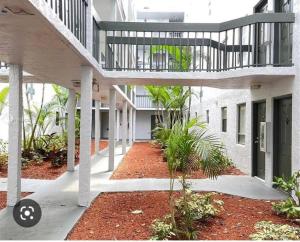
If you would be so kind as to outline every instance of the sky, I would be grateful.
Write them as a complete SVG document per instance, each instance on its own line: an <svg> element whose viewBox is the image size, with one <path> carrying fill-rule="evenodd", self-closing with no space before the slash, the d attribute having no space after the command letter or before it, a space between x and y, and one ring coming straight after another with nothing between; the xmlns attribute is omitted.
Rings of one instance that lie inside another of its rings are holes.
<svg viewBox="0 0 300 242"><path fill-rule="evenodd" d="M220 22L230 20L247 15L252 14L254 5L259 1L257 0L211 0L212 15L209 18L209 11L208 4L209 0L134 0L135 4L137 10L142 10L146 7L150 11L184 11L186 15L185 22Z"/></svg>

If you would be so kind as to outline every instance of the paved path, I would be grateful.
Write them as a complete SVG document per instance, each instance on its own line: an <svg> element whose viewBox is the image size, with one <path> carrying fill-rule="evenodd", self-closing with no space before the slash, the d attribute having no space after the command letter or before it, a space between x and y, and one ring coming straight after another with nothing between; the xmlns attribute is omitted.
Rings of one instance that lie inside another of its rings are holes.
<svg viewBox="0 0 300 242"><path fill-rule="evenodd" d="M278 200L285 199L286 195L274 189L265 186L263 182L255 178L247 176L220 176L217 180L203 179L192 179L188 181L191 183L191 189L194 191L213 191L221 193L229 194L253 199L270 200ZM94 189L98 191L105 192L119 192L142 191L169 191L169 179L129 179L127 180L111 180L101 181ZM177 180L175 183L174 190L181 190L181 185Z"/></svg>
<svg viewBox="0 0 300 242"><path fill-rule="evenodd" d="M50 183L38 188L38 191L26 197L32 199L39 203L42 209L42 219L37 225L31 228L24 228L17 225L13 219L12 212L12 208L6 208L0 211L0 240L61 240L65 239L69 232L80 218L86 209L86 208L77 206L78 190L78 168L77 166L75 172L67 172L53 182ZM93 157L91 169L92 174L91 185L93 187L99 184L99 180L109 179L112 173L107 171L108 169L108 153L105 149L100 155ZM122 146L116 146L115 168L120 163L123 157L121 154ZM100 191L92 190L91 195L91 200L92 200L99 195ZM35 184L31 184L29 187L35 187ZM30 183L37 183L31 180Z"/></svg>
<svg viewBox="0 0 300 242"><path fill-rule="evenodd" d="M46 180L34 179L30 179L23 178L21 181L22 192L29 192L34 193L32 192L37 192L41 189L43 189L43 187L48 186L54 183L56 181L54 180ZM7 178L0 178L0 191L7 191Z"/></svg>
<svg viewBox="0 0 300 242"><path fill-rule="evenodd" d="M11 239L18 240L61 240L65 239L67 235L83 214L86 208L77 206L78 188L78 166L74 172L67 172L54 181L44 181L29 179L22 179L22 191L36 192L27 197L33 199L40 204L43 213L41 221L34 228L22 228L15 223L12 216L12 208L7 208L0 211L0 240L7 240ZM92 159L91 174L91 201L102 192L152 191L160 190L165 191L169 189L169 179L139 179L117 180L108 180L112 173L108 171L108 153L105 149L100 155L96 156ZM257 199L265 199L269 200L285 198L283 194L271 188L266 187L260 180L246 176L222 176L215 180L210 180L206 179L198 180L189 180L192 184L192 189L196 191L213 191ZM121 145L116 148L116 157L115 168L120 163L123 157L121 154ZM0 190L6 190L6 180L1 178L0 185ZM176 190L180 189L180 185L177 180L175 187Z"/></svg>

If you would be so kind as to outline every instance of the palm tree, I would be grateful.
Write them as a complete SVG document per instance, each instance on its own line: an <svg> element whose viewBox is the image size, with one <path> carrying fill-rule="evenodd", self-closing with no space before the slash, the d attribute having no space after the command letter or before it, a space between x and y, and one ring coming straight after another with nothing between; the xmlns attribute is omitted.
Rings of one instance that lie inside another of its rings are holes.
<svg viewBox="0 0 300 242"><path fill-rule="evenodd" d="M3 88L0 92L0 116L3 110L6 105L6 101L8 96L9 91L9 87L7 87Z"/></svg>
<svg viewBox="0 0 300 242"><path fill-rule="evenodd" d="M59 112L60 116L60 124L62 132L65 133L65 122L64 124L65 119L65 115L67 111L66 108L68 100L68 93L67 89L57 85L53 84L52 87L55 93L55 94L52 100L51 101L51 105Z"/></svg>

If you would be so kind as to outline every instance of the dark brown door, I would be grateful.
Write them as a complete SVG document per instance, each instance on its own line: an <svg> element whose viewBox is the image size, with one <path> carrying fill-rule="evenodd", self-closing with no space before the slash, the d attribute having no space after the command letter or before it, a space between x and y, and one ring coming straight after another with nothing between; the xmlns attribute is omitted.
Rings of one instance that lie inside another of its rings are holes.
<svg viewBox="0 0 300 242"><path fill-rule="evenodd" d="M276 100L275 99L274 121L275 121L274 130L274 176L278 177L279 176L291 177L291 149L292 137L291 133L292 129L292 98L290 97L280 99Z"/></svg>
<svg viewBox="0 0 300 242"><path fill-rule="evenodd" d="M260 136L260 123L266 121L266 103L264 102L260 102L258 103L254 103L253 108L253 176L256 176L262 179L265 179L265 152L261 151L260 148L260 141L261 143Z"/></svg>

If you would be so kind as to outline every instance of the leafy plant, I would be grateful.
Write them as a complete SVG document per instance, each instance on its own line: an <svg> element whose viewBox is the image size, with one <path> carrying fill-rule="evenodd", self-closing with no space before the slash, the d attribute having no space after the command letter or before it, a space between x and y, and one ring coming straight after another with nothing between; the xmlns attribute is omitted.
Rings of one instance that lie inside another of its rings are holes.
<svg viewBox="0 0 300 242"><path fill-rule="evenodd" d="M153 131L155 139L160 146L164 149L167 147L167 143L171 133L171 129L163 126L157 126Z"/></svg>
<svg viewBox="0 0 300 242"><path fill-rule="evenodd" d="M55 158L51 160L51 164L52 166L57 168L61 167L65 164L67 163L67 150L65 149L61 149L61 150L57 152Z"/></svg>
<svg viewBox="0 0 300 242"><path fill-rule="evenodd" d="M152 236L150 239L153 240L166 240L171 239L177 235L173 232L175 230L171 221L171 217L170 215L166 215L163 219L158 219L154 220L151 226Z"/></svg>
<svg viewBox="0 0 300 242"><path fill-rule="evenodd" d="M9 87L7 87L3 88L0 92L0 116L2 112L4 107L5 107L7 98L9 93Z"/></svg>
<svg viewBox="0 0 300 242"><path fill-rule="evenodd" d="M272 203L273 207L272 207L274 211L278 214L283 214L287 216L289 218L300 218L300 204L299 206L300 199L300 195L299 184L298 180L300 177L300 171L296 172L289 178L280 177L276 178L274 184L284 191L288 193L290 197L286 200L280 202Z"/></svg>
<svg viewBox="0 0 300 242"><path fill-rule="evenodd" d="M188 240L197 239L197 231L195 225L196 221L204 221L217 215L219 212L223 205L223 201L215 200L211 197L215 194L213 193L209 193L202 195L194 193L188 189L188 185L185 183L185 191L182 196L175 200L174 213L174 218L172 214L166 215L163 219L159 220L154 220L153 224L151 225L152 235L151 239L156 240L178 239L183 240Z"/></svg>
<svg viewBox="0 0 300 242"><path fill-rule="evenodd" d="M8 162L7 146L7 143L2 140L0 140L0 169L4 169L7 168Z"/></svg>
<svg viewBox="0 0 300 242"><path fill-rule="evenodd" d="M275 224L269 221L263 221L256 223L255 228L256 229L256 233L250 235L250 239L255 240L299 240L300 238L300 229L289 225Z"/></svg>

